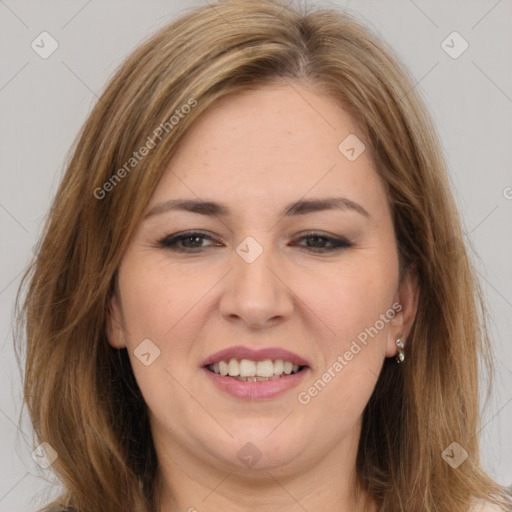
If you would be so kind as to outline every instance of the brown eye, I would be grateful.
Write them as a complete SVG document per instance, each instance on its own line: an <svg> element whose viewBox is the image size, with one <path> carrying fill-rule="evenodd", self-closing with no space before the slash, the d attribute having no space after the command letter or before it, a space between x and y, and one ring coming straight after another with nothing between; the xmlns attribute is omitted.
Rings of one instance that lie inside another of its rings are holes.
<svg viewBox="0 0 512 512"><path fill-rule="evenodd" d="M304 245L301 246L313 250L313 252L329 252L339 250L346 248L352 247L352 243L345 239L340 238L340 239L327 236L321 233L312 232L314 233L309 233L300 238L299 240L307 240L305 247Z"/></svg>
<svg viewBox="0 0 512 512"><path fill-rule="evenodd" d="M164 238L158 242L158 246L171 250L185 252L196 252L212 245L221 245L219 244L202 245L205 240L213 241L209 235L201 232L189 232L187 233L175 234Z"/></svg>

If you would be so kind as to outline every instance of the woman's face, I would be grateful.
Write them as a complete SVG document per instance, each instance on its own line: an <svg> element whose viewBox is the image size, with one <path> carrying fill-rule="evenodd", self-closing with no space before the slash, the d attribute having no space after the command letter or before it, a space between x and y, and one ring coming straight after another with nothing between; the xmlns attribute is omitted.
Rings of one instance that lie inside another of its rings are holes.
<svg viewBox="0 0 512 512"><path fill-rule="evenodd" d="M350 116L328 97L297 84L270 86L225 97L210 108L190 131L170 163L119 266L117 296L113 299L108 332L112 346L127 347L137 382L148 405L157 453L180 454L217 468L273 469L275 475L297 470L334 456L355 456L362 414L375 385L385 357L396 355L395 337L407 335L412 321L410 279L399 288L398 261L393 224L384 186L374 169L370 156L356 136L362 137ZM265 380L235 377L240 370L244 376L256 373ZM188 236L172 240L175 234Z"/></svg>

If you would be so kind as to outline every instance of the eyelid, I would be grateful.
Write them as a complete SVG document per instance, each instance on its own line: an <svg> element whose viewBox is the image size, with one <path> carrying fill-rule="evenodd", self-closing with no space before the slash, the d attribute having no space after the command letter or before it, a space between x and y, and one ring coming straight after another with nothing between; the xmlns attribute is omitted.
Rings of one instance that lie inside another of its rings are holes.
<svg viewBox="0 0 512 512"><path fill-rule="evenodd" d="M168 235L162 238L158 241L158 245L162 247L169 247L172 245L168 242L171 242L174 244L184 239L195 237L203 237L203 240L207 240L214 241L214 237L209 233L197 230L191 230L189 231L178 232L171 235ZM219 245L217 244L211 244L214 245Z"/></svg>
<svg viewBox="0 0 512 512"><path fill-rule="evenodd" d="M206 246L191 248L183 247L179 247L179 242L191 238L198 238L201 240L215 241L215 237L206 232L197 230L191 230L176 233L166 236L158 241L158 247L177 252L193 254L202 252L205 248L222 245L218 243L213 243ZM316 230L310 230L301 233L294 238L291 243L295 244L303 239L314 238L321 238L325 240L327 244L331 244L331 247L317 247L297 244L297 246L311 253L321 254L319 253L339 252L344 249L351 248L354 244L347 238L342 236L332 235Z"/></svg>
<svg viewBox="0 0 512 512"><path fill-rule="evenodd" d="M331 248L317 248L321 250L311 251L316 253L325 252L333 252L338 251L344 248L348 248L353 247L354 243L347 238L343 236L333 235L319 231L314 230L310 230L302 233L296 237L295 236L294 242L301 239L310 238L316 237L325 239L329 243L335 246ZM312 246L310 249L314 249ZM306 246L300 246L303 247L308 247Z"/></svg>
<svg viewBox="0 0 512 512"><path fill-rule="evenodd" d="M343 236L330 234L322 231L316 230L306 230L306 231L299 233L294 239L306 237L316 237L314 236L325 238L329 240L336 241L345 241L349 242L347 238Z"/></svg>

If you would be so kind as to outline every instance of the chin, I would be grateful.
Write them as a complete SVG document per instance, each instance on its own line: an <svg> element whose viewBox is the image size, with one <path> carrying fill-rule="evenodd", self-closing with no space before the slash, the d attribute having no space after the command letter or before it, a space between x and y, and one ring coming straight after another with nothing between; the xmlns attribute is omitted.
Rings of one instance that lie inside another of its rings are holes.
<svg viewBox="0 0 512 512"><path fill-rule="evenodd" d="M257 427L253 424L251 428L242 427L238 428L228 427L226 428L233 437L225 433L219 437L206 434L206 439L202 439L199 443L209 455L211 464L215 465L215 461L223 466L222 471L235 471L239 473L257 475L260 471L273 470L284 470L292 464L297 464L297 460L307 447L307 443L304 442L304 435L292 436L288 430L279 431L280 427L276 428L280 421L272 421L269 429L268 422L264 422L264 426ZM198 446L198 441L191 443L195 450ZM199 451L196 455L201 456Z"/></svg>

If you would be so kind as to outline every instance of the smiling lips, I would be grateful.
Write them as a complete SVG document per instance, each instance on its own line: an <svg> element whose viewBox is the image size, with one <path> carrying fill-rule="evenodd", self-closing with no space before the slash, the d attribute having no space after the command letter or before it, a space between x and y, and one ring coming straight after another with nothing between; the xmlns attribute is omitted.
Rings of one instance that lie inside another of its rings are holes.
<svg viewBox="0 0 512 512"><path fill-rule="evenodd" d="M210 371L223 376L229 376L241 381L255 382L258 381L275 380L283 375L288 375L297 373L301 367L289 361L284 361L281 359L272 360L268 359L261 361L256 361L245 359L238 361L232 357L229 362L223 361L206 366Z"/></svg>
<svg viewBox="0 0 512 512"><path fill-rule="evenodd" d="M241 346L237 346L217 352L205 360L201 365L215 384L225 391L240 398L270 398L298 384L310 366L308 362L296 354L283 349L273 348L254 350Z"/></svg>

